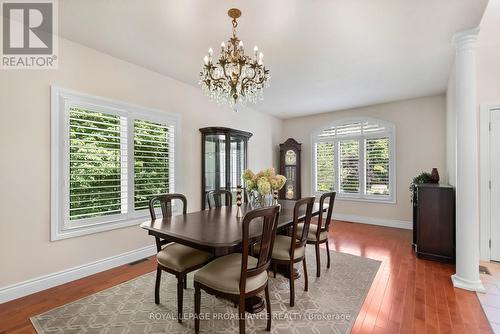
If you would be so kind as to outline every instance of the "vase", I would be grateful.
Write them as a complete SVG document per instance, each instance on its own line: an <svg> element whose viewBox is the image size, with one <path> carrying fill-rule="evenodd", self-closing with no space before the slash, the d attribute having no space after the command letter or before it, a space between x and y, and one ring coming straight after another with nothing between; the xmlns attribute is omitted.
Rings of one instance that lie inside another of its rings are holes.
<svg viewBox="0 0 500 334"><path fill-rule="evenodd" d="M433 183L438 184L440 179L439 173L437 169L438 168L433 168L431 172L431 179Z"/></svg>
<svg viewBox="0 0 500 334"><path fill-rule="evenodd" d="M264 195L259 192L255 190L253 190L248 192L248 198L250 205L253 209L260 208L268 207L273 205L273 197L271 193L265 194Z"/></svg>

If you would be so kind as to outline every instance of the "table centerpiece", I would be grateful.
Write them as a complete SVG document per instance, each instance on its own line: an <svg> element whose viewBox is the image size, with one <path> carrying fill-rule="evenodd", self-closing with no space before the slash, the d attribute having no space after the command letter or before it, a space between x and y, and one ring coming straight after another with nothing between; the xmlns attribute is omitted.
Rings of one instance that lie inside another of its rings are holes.
<svg viewBox="0 0 500 334"><path fill-rule="evenodd" d="M250 169L246 169L243 174L243 180L245 181L249 204L254 208L261 208L277 204L277 196L273 195L285 185L286 181L286 177L276 173L274 168L267 168L255 174Z"/></svg>

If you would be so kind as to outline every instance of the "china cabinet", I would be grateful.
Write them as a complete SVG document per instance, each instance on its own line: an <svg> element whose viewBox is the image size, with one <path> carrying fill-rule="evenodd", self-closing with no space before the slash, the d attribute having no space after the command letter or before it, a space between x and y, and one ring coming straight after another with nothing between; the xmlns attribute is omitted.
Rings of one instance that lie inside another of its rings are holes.
<svg viewBox="0 0 500 334"><path fill-rule="evenodd" d="M206 197L207 192L213 190L225 189L231 191L235 199L237 186L243 184L242 179L243 170L247 168L247 145L252 133L223 127L207 127L199 129L201 133L202 155L202 182L201 193L202 209L207 208Z"/></svg>

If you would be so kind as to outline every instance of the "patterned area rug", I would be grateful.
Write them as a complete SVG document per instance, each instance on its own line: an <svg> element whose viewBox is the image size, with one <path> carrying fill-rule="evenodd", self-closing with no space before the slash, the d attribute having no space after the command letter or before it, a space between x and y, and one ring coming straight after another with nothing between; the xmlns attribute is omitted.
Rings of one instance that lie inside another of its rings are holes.
<svg viewBox="0 0 500 334"><path fill-rule="evenodd" d="M32 323L38 333L100 333L104 334L125 333L187 333L194 332L193 306L194 302L194 291L191 281L184 292L184 305L185 319L180 325L176 319L176 277L167 273L163 273L160 297L161 305L154 305L154 291L155 271L76 301L67 304L31 318ZM270 296L273 314L272 333L348 333L353 325L378 269L380 265L379 261L337 252L331 252L331 268L326 270L326 253L322 250L322 273L320 278L316 278L315 258L313 248L307 247L307 261L309 277L309 292L303 292L303 277L296 281L296 299L294 308L289 307L289 288L287 279L278 274L277 278L270 278ZM201 312L202 320L200 324L201 333L238 333L237 309L231 303L208 295L202 291ZM255 315L247 314L246 327L247 333L265 333L267 315L263 312ZM302 265L298 263L297 267L302 271Z"/></svg>

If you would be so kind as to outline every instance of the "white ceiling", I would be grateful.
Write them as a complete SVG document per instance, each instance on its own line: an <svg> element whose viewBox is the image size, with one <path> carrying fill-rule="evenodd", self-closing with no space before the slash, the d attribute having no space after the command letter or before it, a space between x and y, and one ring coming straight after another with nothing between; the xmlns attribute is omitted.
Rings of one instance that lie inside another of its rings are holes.
<svg viewBox="0 0 500 334"><path fill-rule="evenodd" d="M450 42L452 33L479 25L487 0L244 0L59 0L60 33L63 37L169 76L198 87L198 75L208 48L218 51L220 43L230 38L231 24L226 12L230 7L238 7L244 12L239 22L239 37L244 41L247 51L251 51L255 43L264 52L266 65L270 70L272 86L265 91L265 99L253 108L282 118L286 118L442 93L445 89L454 51Z"/></svg>

